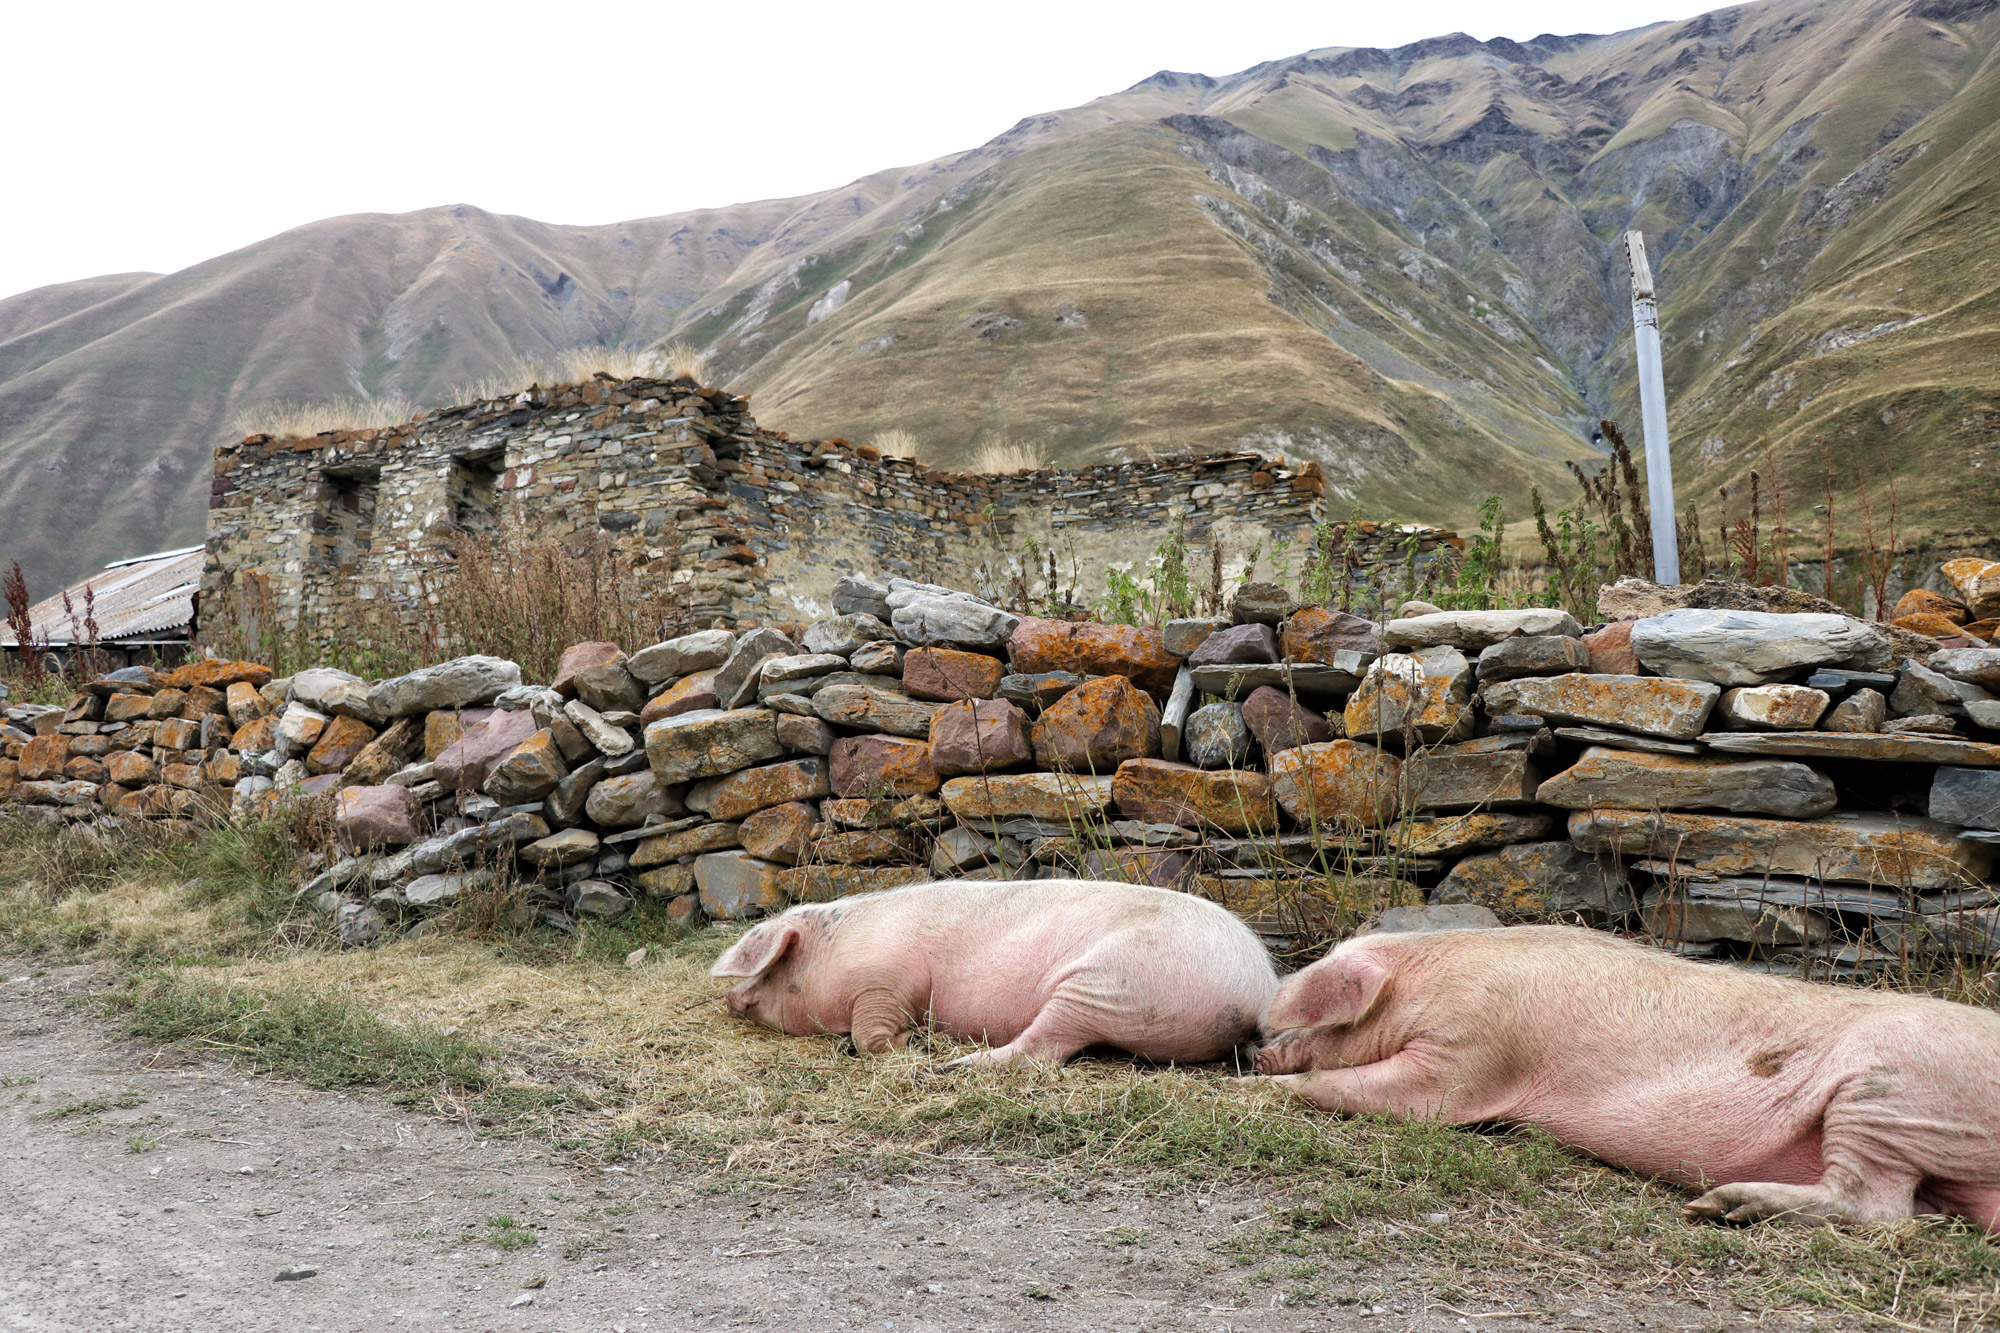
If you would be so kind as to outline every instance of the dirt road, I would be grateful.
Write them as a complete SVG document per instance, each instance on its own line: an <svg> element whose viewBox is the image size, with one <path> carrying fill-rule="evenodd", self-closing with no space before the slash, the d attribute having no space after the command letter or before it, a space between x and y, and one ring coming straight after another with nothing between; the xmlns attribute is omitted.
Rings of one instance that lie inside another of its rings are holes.
<svg viewBox="0 0 2000 1333"><path fill-rule="evenodd" d="M739 1192L665 1164L605 1169L551 1157L527 1144L482 1142L471 1130L367 1096L321 1092L237 1073L222 1063L124 1041L86 1008L64 1003L108 985L107 971L0 960L0 1123L0 1328L44 1330L563 1330L567 1333L642 1333L741 1326L811 1329L1397 1330L1736 1327L1745 1317L1725 1304L1642 1308L1523 1290L1507 1308L1452 1309L1422 1275L1332 1274L1309 1308L1283 1303L1297 1283L1258 1277L1214 1249L1238 1228L1257 1224L1272 1204L1247 1190L1154 1197L1115 1180L1062 1199L1022 1177L929 1179ZM1825 1318L1765 1318L1762 1327L1838 1327Z"/></svg>

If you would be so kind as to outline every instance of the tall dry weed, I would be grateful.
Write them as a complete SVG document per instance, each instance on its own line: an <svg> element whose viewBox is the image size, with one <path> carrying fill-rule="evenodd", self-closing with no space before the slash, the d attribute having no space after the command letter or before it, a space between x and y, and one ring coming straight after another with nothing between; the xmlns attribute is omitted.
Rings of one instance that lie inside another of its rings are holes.
<svg viewBox="0 0 2000 1333"><path fill-rule="evenodd" d="M279 439L301 439L332 431L376 429L399 425L413 418L419 409L414 402L399 395L380 398L337 398L320 401L278 400L241 409L231 420L230 431L236 435L266 434Z"/></svg>
<svg viewBox="0 0 2000 1333"><path fill-rule="evenodd" d="M975 452L972 470L980 474L1006 474L1043 468L1046 462L1032 445L1005 435L981 444Z"/></svg>
<svg viewBox="0 0 2000 1333"><path fill-rule="evenodd" d="M922 442L913 432L900 428L895 428L876 433L868 442L886 458L895 458L914 462L919 461L923 452Z"/></svg>

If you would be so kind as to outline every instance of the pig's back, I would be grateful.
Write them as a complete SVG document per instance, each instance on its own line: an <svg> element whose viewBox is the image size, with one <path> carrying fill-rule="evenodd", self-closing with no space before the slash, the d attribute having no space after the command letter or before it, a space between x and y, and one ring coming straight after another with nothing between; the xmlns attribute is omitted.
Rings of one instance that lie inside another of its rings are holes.
<svg viewBox="0 0 2000 1333"><path fill-rule="evenodd" d="M1214 903L1170 890L1106 881L1035 880L918 885L874 895L869 912L927 977L932 1021L954 1036L1002 1045L1020 1035L1061 990L1065 1001L1097 1012L1107 1026L1106 1041L1150 1058L1212 1058L1182 1053L1180 1038L1192 1028L1250 1030L1277 983L1267 952L1245 925ZM1205 1038L1191 1044L1206 1051L1215 1043Z"/></svg>
<svg viewBox="0 0 2000 1333"><path fill-rule="evenodd" d="M1401 974L1418 979L1408 1023L1446 1048L1481 1053L1495 1117L1541 1124L1570 1143L1642 1170L1679 1179L1694 1161L1715 1178L1818 1179L1817 1131L1826 1106L1840 1086L1888 1049L1903 1053L1907 1080L1917 1085L1947 1068L1989 1083L1985 1105L2000 1097L2000 1015L1925 997L1837 988L1675 958L1658 949L1571 927L1520 927L1440 936L1393 952ZM1659 1144L1657 1159L1637 1149Z"/></svg>

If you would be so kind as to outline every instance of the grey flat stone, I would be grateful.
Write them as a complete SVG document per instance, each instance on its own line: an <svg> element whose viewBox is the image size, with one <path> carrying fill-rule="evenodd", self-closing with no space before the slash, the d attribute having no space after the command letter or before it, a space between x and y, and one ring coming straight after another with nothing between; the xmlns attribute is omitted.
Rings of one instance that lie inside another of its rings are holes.
<svg viewBox="0 0 2000 1333"><path fill-rule="evenodd" d="M1553 733L1557 738L1583 744L1648 753L1693 757L1704 753L1704 746L1695 742L1680 742L1589 727L1556 727Z"/></svg>
<svg viewBox="0 0 2000 1333"><path fill-rule="evenodd" d="M1351 658L1352 662L1339 661L1335 664L1233 664L1199 668L1189 671L1198 692L1241 699L1260 686L1268 685L1283 690L1289 688L1304 696L1323 697L1351 693L1373 659L1359 652L1343 651L1336 658Z"/></svg>
<svg viewBox="0 0 2000 1333"><path fill-rule="evenodd" d="M1707 733L1702 740L1712 749L1731 754L1946 764L1974 768L2000 767L2000 744L1964 740L1953 737L1910 732L1884 733L1792 732L1788 733Z"/></svg>
<svg viewBox="0 0 2000 1333"><path fill-rule="evenodd" d="M1847 616L1818 613L1789 614L1751 611L1683 609L1641 619L1631 627L1631 647L1641 663L1661 675L1710 681L1724 685L1756 685L1781 678L1801 669L1851 661L1852 665L1864 668L1888 664L1893 650L1889 634L1883 629Z"/></svg>

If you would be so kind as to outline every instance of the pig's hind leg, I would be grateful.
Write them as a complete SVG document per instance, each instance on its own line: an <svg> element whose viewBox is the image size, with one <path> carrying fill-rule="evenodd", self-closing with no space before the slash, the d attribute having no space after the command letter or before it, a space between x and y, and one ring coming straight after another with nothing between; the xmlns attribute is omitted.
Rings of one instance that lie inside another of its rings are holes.
<svg viewBox="0 0 2000 1333"><path fill-rule="evenodd" d="M1690 1216L1746 1223L1774 1219L1814 1222L1886 1223L1909 1217L1916 1211L1916 1194L1925 1173L1911 1162L1907 1149L1909 1126L1899 1123L1896 1090L1873 1072L1844 1086L1828 1103L1820 1127L1822 1179L1812 1184L1744 1180L1721 1184L1684 1206Z"/></svg>
<svg viewBox="0 0 2000 1333"><path fill-rule="evenodd" d="M1060 1065L1102 1038L1086 1034L1086 1025L1079 1022L1073 1006L1064 1005L1059 994L1046 1004L1031 1024L1010 1042L965 1056L948 1063L944 1068L955 1069L977 1066L1003 1067L1026 1061Z"/></svg>

